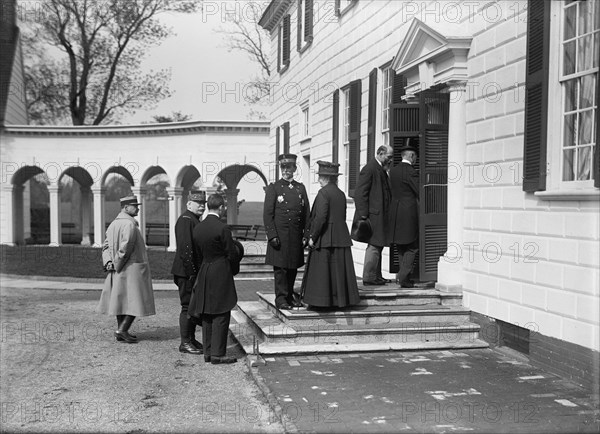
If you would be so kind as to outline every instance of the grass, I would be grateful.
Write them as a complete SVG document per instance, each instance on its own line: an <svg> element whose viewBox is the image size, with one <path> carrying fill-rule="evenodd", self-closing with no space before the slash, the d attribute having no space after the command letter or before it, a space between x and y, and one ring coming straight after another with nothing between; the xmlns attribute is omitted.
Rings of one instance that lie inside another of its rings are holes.
<svg viewBox="0 0 600 434"><path fill-rule="evenodd" d="M106 277L103 269L101 249L74 245L51 246L41 245L15 246L0 245L0 272L7 274L29 276L72 277L97 279ZM148 255L151 273L153 280L172 280L173 276L170 272L175 252L168 252L163 248L153 248L148 250Z"/></svg>

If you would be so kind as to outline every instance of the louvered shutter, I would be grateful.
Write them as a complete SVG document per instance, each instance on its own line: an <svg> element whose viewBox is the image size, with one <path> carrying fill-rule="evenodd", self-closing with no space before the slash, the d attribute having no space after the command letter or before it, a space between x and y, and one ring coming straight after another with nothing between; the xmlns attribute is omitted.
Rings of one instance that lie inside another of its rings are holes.
<svg viewBox="0 0 600 434"><path fill-rule="evenodd" d="M283 46L282 55L282 63L284 67L288 67L290 60L290 16L288 13L283 19L283 35L282 42Z"/></svg>
<svg viewBox="0 0 600 434"><path fill-rule="evenodd" d="M311 43L313 36L313 0L305 0L306 2L305 10L304 29L304 40Z"/></svg>
<svg viewBox="0 0 600 434"><path fill-rule="evenodd" d="M392 89L391 102L393 104L398 104L404 102L402 98L405 94L405 88L407 84L407 80L405 76L401 74L394 74L392 85Z"/></svg>
<svg viewBox="0 0 600 434"><path fill-rule="evenodd" d="M358 178L360 167L360 132L361 110L362 83L360 79L354 81L349 84L350 92L350 108L349 131L349 172L348 174L349 196L354 197L354 191Z"/></svg>
<svg viewBox="0 0 600 434"><path fill-rule="evenodd" d="M376 137L376 121L377 105L376 107L377 99L377 77L378 71L376 67L369 75L369 86L368 109L368 118L367 141L367 162L374 158Z"/></svg>
<svg viewBox="0 0 600 434"><path fill-rule="evenodd" d="M594 150L593 173L594 181L594 185L596 188L600 188L600 151L599 153L600 145L600 73L596 73L596 78L596 132L596 136Z"/></svg>
<svg viewBox="0 0 600 434"><path fill-rule="evenodd" d="M339 91L337 88L333 93L333 109L332 118L333 122L332 129L332 162L337 164L339 161L339 114L340 116L339 107Z"/></svg>
<svg viewBox="0 0 600 434"><path fill-rule="evenodd" d="M275 180L279 180L279 169L278 158L280 154L280 140L281 128L277 126L276 130L276 134L275 155Z"/></svg>
<svg viewBox="0 0 600 434"><path fill-rule="evenodd" d="M283 132L283 153L287 154L290 153L290 139L289 141L290 133L290 124L289 122L285 122L282 126Z"/></svg>
<svg viewBox="0 0 600 434"><path fill-rule="evenodd" d="M523 191L530 192L545 190L546 186L547 123L548 97L549 48L550 16L550 2L543 0L528 0L528 11L525 106Z"/></svg>

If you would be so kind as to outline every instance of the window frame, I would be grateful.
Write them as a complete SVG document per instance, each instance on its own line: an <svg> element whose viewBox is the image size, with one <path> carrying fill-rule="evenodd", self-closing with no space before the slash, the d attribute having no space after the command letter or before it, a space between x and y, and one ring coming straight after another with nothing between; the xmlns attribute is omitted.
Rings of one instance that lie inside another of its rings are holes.
<svg viewBox="0 0 600 434"><path fill-rule="evenodd" d="M312 138L311 118L309 99L300 104L299 109L299 118L298 122L300 135L300 142L304 142Z"/></svg>
<svg viewBox="0 0 600 434"><path fill-rule="evenodd" d="M355 6L358 1L359 0L335 0L335 12L339 19L351 9ZM344 3L346 4L341 4Z"/></svg>
<svg viewBox="0 0 600 434"><path fill-rule="evenodd" d="M547 144L546 154L547 160L547 166L546 189L535 193L538 196L550 200L595 200L600 200L600 193L594 185L594 166L595 162L593 152L598 152L597 131L594 135L594 123L597 130L598 126L598 90L600 73L598 66L585 73L576 72L568 75L563 75L564 63L564 16L566 4L563 0L559 2L551 2L551 9L550 13L552 18L549 33L550 42L549 59L550 68L548 77ZM596 74L595 106L596 114L592 118L592 158L590 180L577 180L567 181L563 180L564 161L563 152L564 131L565 125L564 121L566 92L564 84L568 80L590 74ZM574 2L572 7L579 7Z"/></svg>
<svg viewBox="0 0 600 434"><path fill-rule="evenodd" d="M392 61L380 67L381 75L381 103L380 107L381 121L378 126L380 135L382 140L382 144L386 145L390 145L390 105L392 101L393 89L393 85L395 73L394 69L391 67ZM387 128L386 128L384 120L387 119ZM388 85L386 88L386 77L388 81ZM386 101L386 91L388 96Z"/></svg>

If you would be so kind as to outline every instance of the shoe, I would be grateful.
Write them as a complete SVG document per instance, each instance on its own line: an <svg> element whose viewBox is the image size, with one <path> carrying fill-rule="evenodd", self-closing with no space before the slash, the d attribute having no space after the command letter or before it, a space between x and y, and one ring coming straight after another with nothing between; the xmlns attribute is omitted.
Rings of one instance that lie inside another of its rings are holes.
<svg viewBox="0 0 600 434"><path fill-rule="evenodd" d="M205 355L204 358L205 363L210 363L211 361L211 356L207 355L209 356Z"/></svg>
<svg viewBox="0 0 600 434"><path fill-rule="evenodd" d="M364 281L363 279L363 285L366 286L381 286L382 284L376 281Z"/></svg>
<svg viewBox="0 0 600 434"><path fill-rule="evenodd" d="M375 283L379 285L384 285L388 283L391 283L392 281L387 279L381 278L379 278L375 280Z"/></svg>
<svg viewBox="0 0 600 434"><path fill-rule="evenodd" d="M126 331L115 331L115 336L117 341L123 341L127 343L136 343L138 342L136 338L131 335Z"/></svg>
<svg viewBox="0 0 600 434"><path fill-rule="evenodd" d="M124 341L124 339L122 337L118 336L116 336L116 340L119 341ZM137 336L129 333L129 334L133 339L137 339Z"/></svg>
<svg viewBox="0 0 600 434"><path fill-rule="evenodd" d="M194 338L193 339L192 337L191 342L197 349L202 350L203 350L203 345L198 341Z"/></svg>
<svg viewBox="0 0 600 434"><path fill-rule="evenodd" d="M213 364L229 364L237 362L237 359L233 357L221 357L211 356L211 360L210 363Z"/></svg>
<svg viewBox="0 0 600 434"><path fill-rule="evenodd" d="M295 308L299 308L304 306L301 301L297 300L294 300L290 305Z"/></svg>
<svg viewBox="0 0 600 434"><path fill-rule="evenodd" d="M203 354L203 351L195 346L190 342L188 343L184 343L180 344L179 348L179 352L183 353L187 353L197 355Z"/></svg>
<svg viewBox="0 0 600 434"><path fill-rule="evenodd" d="M401 281L400 286L403 288L414 288L415 286L413 282L408 280L406 280L402 282Z"/></svg>
<svg viewBox="0 0 600 434"><path fill-rule="evenodd" d="M283 304L277 307L280 310L292 310L292 306L286 303Z"/></svg>

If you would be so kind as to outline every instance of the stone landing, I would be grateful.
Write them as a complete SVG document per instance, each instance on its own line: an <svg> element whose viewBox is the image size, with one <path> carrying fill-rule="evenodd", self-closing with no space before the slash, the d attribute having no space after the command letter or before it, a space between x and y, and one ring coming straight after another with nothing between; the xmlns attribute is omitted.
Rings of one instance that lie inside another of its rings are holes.
<svg viewBox="0 0 600 434"><path fill-rule="evenodd" d="M310 310L304 307L288 311L277 309L274 304L274 294L257 292L258 301L240 302L232 314L237 323L231 326L232 332L248 354L274 355L281 354L305 354L347 352L371 352L376 351L484 348L489 345L479 338L479 326L469 321L470 311L461 306L461 295L444 293L431 288L402 289L388 285L380 287L359 287L361 302L357 305L338 310Z"/></svg>

